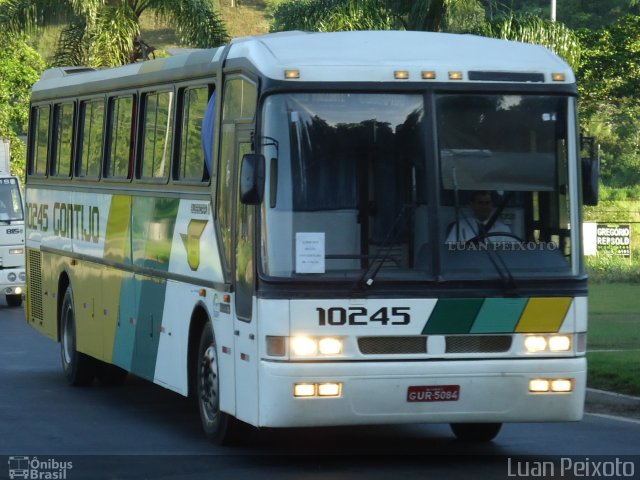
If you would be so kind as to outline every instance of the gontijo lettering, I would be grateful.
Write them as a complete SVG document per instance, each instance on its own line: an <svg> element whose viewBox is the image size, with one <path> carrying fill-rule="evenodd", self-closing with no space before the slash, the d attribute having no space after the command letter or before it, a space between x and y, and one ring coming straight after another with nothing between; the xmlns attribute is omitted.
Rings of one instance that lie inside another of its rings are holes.
<svg viewBox="0 0 640 480"><path fill-rule="evenodd" d="M90 205L55 202L53 205L51 223L54 234L61 237L98 243L100 238L100 216L99 207L94 205ZM49 232L49 204L44 204L28 203L28 227L35 230L39 230L45 232Z"/></svg>

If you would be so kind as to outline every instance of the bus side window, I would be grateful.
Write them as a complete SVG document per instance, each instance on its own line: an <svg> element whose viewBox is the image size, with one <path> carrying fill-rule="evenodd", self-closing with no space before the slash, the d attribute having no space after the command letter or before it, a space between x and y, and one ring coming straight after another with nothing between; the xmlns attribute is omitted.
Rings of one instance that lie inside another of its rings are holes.
<svg viewBox="0 0 640 480"><path fill-rule="evenodd" d="M171 148L174 112L173 107L173 91L163 91L161 92L150 92L145 94L142 100L144 116L143 120L142 159L140 177L147 179L167 179L171 161Z"/></svg>
<svg viewBox="0 0 640 480"><path fill-rule="evenodd" d="M53 139L54 143L53 152L51 160L52 164L50 173L54 176L69 178L71 174L74 116L74 103L67 103L59 104L54 107L54 130Z"/></svg>
<svg viewBox="0 0 640 480"><path fill-rule="evenodd" d="M203 151L203 141L213 140L213 125L210 131L205 132L203 123L209 95L209 88L205 86L185 88L182 93L182 119L180 131L179 156L179 162L177 174L177 179L183 181L208 182L210 178L210 173L205 164L205 155Z"/></svg>
<svg viewBox="0 0 640 480"><path fill-rule="evenodd" d="M130 167L132 159L131 148L133 145L133 138L134 95L125 95L118 97L114 97L110 99L108 117L109 121L106 163L104 167L104 173L105 177L123 179L130 178L131 171Z"/></svg>
<svg viewBox="0 0 640 480"><path fill-rule="evenodd" d="M78 156L75 175L81 178L99 178L102 154L104 119L105 112L103 99L96 99L98 100L84 101L80 104L80 117L78 139Z"/></svg>
<svg viewBox="0 0 640 480"><path fill-rule="evenodd" d="M44 176L47 172L47 163L49 136L50 114L51 109L49 105L33 108L32 133L34 140L30 142L33 146L32 155L29 171L30 175Z"/></svg>

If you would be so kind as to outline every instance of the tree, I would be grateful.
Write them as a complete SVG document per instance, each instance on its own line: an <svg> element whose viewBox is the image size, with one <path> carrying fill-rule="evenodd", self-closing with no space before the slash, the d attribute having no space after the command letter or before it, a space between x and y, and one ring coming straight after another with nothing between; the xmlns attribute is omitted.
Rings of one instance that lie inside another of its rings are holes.
<svg viewBox="0 0 640 480"><path fill-rule="evenodd" d="M0 137L9 139L11 143L11 169L14 174L24 177L25 153L25 145L18 137L26 134L29 110L29 102L32 86L38 79L45 66L44 62L38 53L27 45L23 39L9 38L5 35L1 38L3 45L0 54Z"/></svg>
<svg viewBox="0 0 640 480"><path fill-rule="evenodd" d="M63 25L53 62L57 65L83 65L96 67L115 66L146 59L152 50L140 36L140 18L143 12L149 11L164 19L174 23L180 39L185 45L202 48L218 46L228 40L227 30L211 0L0 0L0 27L9 32L26 31L33 34L39 32L44 26Z"/></svg>

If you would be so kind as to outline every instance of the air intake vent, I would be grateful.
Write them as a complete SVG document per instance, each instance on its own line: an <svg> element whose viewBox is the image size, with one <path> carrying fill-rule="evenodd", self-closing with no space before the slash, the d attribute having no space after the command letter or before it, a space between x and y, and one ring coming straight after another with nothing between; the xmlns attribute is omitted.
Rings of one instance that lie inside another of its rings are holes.
<svg viewBox="0 0 640 480"><path fill-rule="evenodd" d="M419 353L423 354L427 352L427 336L398 336L396 337L362 337L358 338L358 345L361 353L366 355L385 354L415 354Z"/></svg>
<svg viewBox="0 0 640 480"><path fill-rule="evenodd" d="M41 254L39 251L30 249L28 256L27 274L28 276L28 298L30 306L31 316L31 320L42 322L43 318L42 297L42 282L41 259Z"/></svg>
<svg viewBox="0 0 640 480"><path fill-rule="evenodd" d="M505 72L479 71L471 71L467 74L470 81L483 81L506 82L544 82L544 74L540 73Z"/></svg>
<svg viewBox="0 0 640 480"><path fill-rule="evenodd" d="M500 353L509 351L512 343L512 335L460 335L458 336L446 336L446 353Z"/></svg>

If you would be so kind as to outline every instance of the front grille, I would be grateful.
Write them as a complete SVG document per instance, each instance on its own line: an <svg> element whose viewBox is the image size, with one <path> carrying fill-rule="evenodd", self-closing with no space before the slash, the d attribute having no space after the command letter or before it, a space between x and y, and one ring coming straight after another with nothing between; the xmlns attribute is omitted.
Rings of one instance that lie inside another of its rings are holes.
<svg viewBox="0 0 640 480"><path fill-rule="evenodd" d="M43 318L42 297L42 283L41 260L41 253L37 250L29 250L27 270L28 280L28 297L30 305L32 321L38 320L41 323Z"/></svg>
<svg viewBox="0 0 640 480"><path fill-rule="evenodd" d="M511 348L512 340L512 335L460 335L456 336L446 336L446 353L496 353L507 352Z"/></svg>
<svg viewBox="0 0 640 480"><path fill-rule="evenodd" d="M408 354L427 353L427 336L398 336L394 337L390 336L388 337L362 337L358 338L358 345L361 353L366 355L385 354Z"/></svg>

